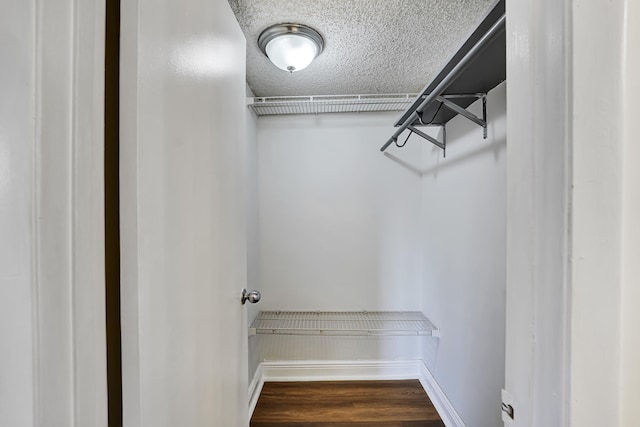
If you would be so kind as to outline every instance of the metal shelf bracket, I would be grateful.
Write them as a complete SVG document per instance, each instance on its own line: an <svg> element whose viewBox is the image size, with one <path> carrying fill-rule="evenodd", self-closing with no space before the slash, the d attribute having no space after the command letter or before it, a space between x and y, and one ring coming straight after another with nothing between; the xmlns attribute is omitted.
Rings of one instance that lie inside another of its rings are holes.
<svg viewBox="0 0 640 427"><path fill-rule="evenodd" d="M483 128L483 138L486 139L487 137L486 104L486 94L472 95L446 96L439 96L435 99L443 104L443 105L451 110L477 124ZM482 118L477 117L476 115L461 107L455 103L449 100L454 97L478 97L482 99L483 109L483 113Z"/></svg>
<svg viewBox="0 0 640 427"><path fill-rule="evenodd" d="M469 37L399 119L395 122L396 130L379 150L383 152L398 139L399 135L408 128L413 132L425 137L414 129L422 123L422 113L428 110L434 115L429 122L434 125L443 125L457 115L462 115L483 128L483 137L487 139L486 100L486 93L506 79L506 28L505 0L496 0L492 9ZM481 98L483 106L482 119L464 108L471 104L468 99L461 102L452 102L451 98ZM431 138L424 138L442 148L445 144ZM439 109L433 112L437 103L448 108L439 114ZM458 95L460 92L467 95ZM473 95L468 94L475 91Z"/></svg>
<svg viewBox="0 0 640 427"><path fill-rule="evenodd" d="M419 129L414 126L406 126L409 130L417 135L422 137L434 145L436 145L444 150L448 149L447 148L447 139L444 126L442 126L442 143L435 138L426 134Z"/></svg>
<svg viewBox="0 0 640 427"><path fill-rule="evenodd" d="M414 133L423 138L427 140L433 144L446 151L446 129L445 125L442 125L442 141L437 140L439 139L434 138L418 129L414 126L410 125L407 128Z"/></svg>
<svg viewBox="0 0 640 427"><path fill-rule="evenodd" d="M435 101L439 102L444 106L455 112L455 113L464 117L483 128L483 139L487 138L486 100L486 93L480 93L476 94L442 95L435 98ZM407 125L406 129L425 139L440 148L444 150L446 157L446 124L442 124L442 137L441 141L429 135L417 128L418 125ZM482 118L479 117L450 100L456 98L473 98L482 99ZM439 126L426 123L421 126ZM394 137L392 141L397 142L397 137ZM420 113L418 117L422 123L422 120Z"/></svg>

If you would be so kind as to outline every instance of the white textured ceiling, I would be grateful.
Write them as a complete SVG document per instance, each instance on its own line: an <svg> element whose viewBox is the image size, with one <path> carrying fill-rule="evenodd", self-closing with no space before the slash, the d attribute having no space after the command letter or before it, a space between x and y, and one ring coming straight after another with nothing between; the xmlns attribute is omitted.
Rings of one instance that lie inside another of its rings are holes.
<svg viewBox="0 0 640 427"><path fill-rule="evenodd" d="M421 91L431 78L464 41L493 5L496 0L229 0L247 40L247 81L256 96L417 93ZM276 69L257 47L257 39L262 30L277 23L299 23L313 27L321 33L325 40L325 50L308 68L292 74Z"/></svg>

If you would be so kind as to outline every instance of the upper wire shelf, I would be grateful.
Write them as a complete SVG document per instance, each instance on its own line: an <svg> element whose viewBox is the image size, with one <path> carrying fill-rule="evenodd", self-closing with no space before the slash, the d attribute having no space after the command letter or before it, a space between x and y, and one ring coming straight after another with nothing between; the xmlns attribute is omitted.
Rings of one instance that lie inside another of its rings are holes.
<svg viewBox="0 0 640 427"><path fill-rule="evenodd" d="M261 311L250 326L249 334L292 335L354 336L439 336L439 331L427 317L420 312L414 311L342 311L338 312L328 311Z"/></svg>
<svg viewBox="0 0 640 427"><path fill-rule="evenodd" d="M373 94L351 95L330 95L296 96L257 97L248 99L248 105L258 116L271 115L286 115L309 114L336 113L359 112L402 111L412 104L418 94Z"/></svg>

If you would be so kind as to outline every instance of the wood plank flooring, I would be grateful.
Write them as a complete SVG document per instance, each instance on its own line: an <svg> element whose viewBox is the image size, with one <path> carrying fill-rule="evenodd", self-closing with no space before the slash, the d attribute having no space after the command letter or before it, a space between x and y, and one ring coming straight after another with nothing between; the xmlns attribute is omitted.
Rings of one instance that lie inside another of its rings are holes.
<svg viewBox="0 0 640 427"><path fill-rule="evenodd" d="M418 380L403 380L401 381L342 381L320 382L265 382L250 423L250 427L363 427L367 426L404 427L445 427Z"/></svg>

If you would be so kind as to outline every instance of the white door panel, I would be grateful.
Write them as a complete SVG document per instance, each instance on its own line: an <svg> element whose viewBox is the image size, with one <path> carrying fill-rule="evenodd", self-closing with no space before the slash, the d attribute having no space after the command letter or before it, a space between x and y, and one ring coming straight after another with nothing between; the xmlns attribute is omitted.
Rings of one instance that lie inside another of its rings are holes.
<svg viewBox="0 0 640 427"><path fill-rule="evenodd" d="M226 0L140 0L123 3L122 16L121 91L121 178L123 361L124 427L197 426L247 426L246 326L239 293L246 284L246 235L243 152L245 95L245 40Z"/></svg>

